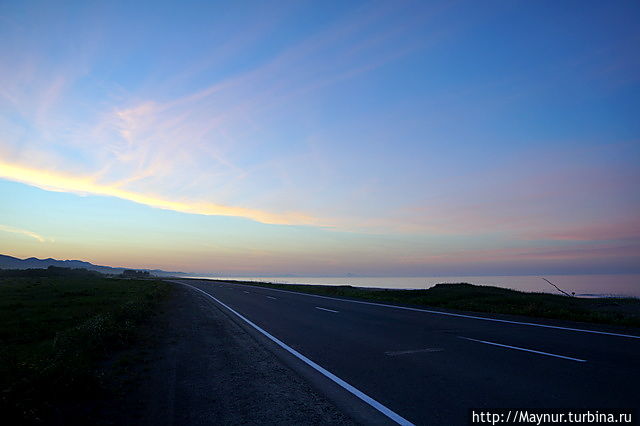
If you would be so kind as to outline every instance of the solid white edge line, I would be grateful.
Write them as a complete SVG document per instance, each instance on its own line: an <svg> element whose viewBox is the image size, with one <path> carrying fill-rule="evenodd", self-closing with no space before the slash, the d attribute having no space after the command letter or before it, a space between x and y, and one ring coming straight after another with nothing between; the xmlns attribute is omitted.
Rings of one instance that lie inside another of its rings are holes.
<svg viewBox="0 0 640 426"><path fill-rule="evenodd" d="M351 393L400 425L414 425L412 423L393 411L343 380L290 347L227 305L208 293L194 286L180 282L172 281L172 282L187 286L205 295L220 304L282 348L343 388Z"/></svg>
<svg viewBox="0 0 640 426"><path fill-rule="evenodd" d="M335 313L339 313L339 311L332 310L330 309L319 307L314 307L317 309L330 312Z"/></svg>
<svg viewBox="0 0 640 426"><path fill-rule="evenodd" d="M640 339L639 335L633 335L592 330L574 328L527 322L513 321L501 319L462 314L453 313L401 306L391 305L378 303L344 299L307 293L297 292L260 286L254 286L256 287L273 291L320 298L331 300L389 308L419 312L431 313L432 314L449 316L488 321L521 325L572 331L621 337ZM232 283L226 282L227 284L236 285L243 285Z"/></svg>
<svg viewBox="0 0 640 426"><path fill-rule="evenodd" d="M458 336L459 338L491 345L513 349L523 351L534 353L542 355L549 356L580 362L587 362L586 360L560 355L524 348L503 344L492 342L460 336Z"/></svg>

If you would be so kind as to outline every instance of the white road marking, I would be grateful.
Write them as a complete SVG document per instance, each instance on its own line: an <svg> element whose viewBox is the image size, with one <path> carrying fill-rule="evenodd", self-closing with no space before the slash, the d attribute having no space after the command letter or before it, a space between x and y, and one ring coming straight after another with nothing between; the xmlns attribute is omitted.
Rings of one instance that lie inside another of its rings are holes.
<svg viewBox="0 0 640 426"><path fill-rule="evenodd" d="M385 352L385 355L392 356L402 355L409 354L422 353L441 352L445 349L439 348L426 348L424 349L413 350L397 351L389 351Z"/></svg>
<svg viewBox="0 0 640 426"><path fill-rule="evenodd" d="M558 326L536 323L506 320L502 319L463 314L459 314L432 310L392 305L362 301L336 298L334 297L311 294L271 288L267 287L259 287L273 291L318 298L343 302L360 304L403 310L428 313L438 315L450 316L463 318L480 320L503 323L529 326L555 329L567 331L580 332L620 337L640 339L640 335L633 335L609 332Z"/></svg>
<svg viewBox="0 0 640 426"><path fill-rule="evenodd" d="M542 355L555 357L574 361L581 362L587 362L586 360L560 355L545 352L524 348L513 346L492 342L481 340L460 336L458 336L459 338L491 345L496 346L523 351L534 353Z"/></svg>
<svg viewBox="0 0 640 426"><path fill-rule="evenodd" d="M330 309L319 307L314 307L317 309L330 312L335 313L339 313L339 311L332 310Z"/></svg>
<svg viewBox="0 0 640 426"><path fill-rule="evenodd" d="M198 288L188 284L176 281L172 282L181 284L191 288L201 293L215 301L224 307L282 348L340 386L385 415L395 422L401 425L413 426L413 424L401 416L372 398L306 357L281 341L218 299L204 291Z"/></svg>
<svg viewBox="0 0 640 426"><path fill-rule="evenodd" d="M248 291L244 291L244 293L249 294L249 292Z"/></svg>
<svg viewBox="0 0 640 426"><path fill-rule="evenodd" d="M270 296L265 296L268 298L275 300L278 300L274 297Z"/></svg>

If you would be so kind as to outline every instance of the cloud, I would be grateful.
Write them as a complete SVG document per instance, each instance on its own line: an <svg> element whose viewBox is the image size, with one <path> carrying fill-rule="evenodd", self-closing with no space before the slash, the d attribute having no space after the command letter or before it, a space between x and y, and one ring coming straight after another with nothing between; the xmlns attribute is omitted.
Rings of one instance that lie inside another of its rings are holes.
<svg viewBox="0 0 640 426"><path fill-rule="evenodd" d="M98 184L92 177L80 177L24 167L0 162L0 178L19 182L38 187L45 190L116 197L122 199L157 208L192 214L230 216L242 217L269 224L304 225L322 225L319 219L299 212L275 213L259 210L218 204L207 202L194 202L176 201L168 199L125 190L113 185Z"/></svg>
<svg viewBox="0 0 640 426"><path fill-rule="evenodd" d="M405 23L406 10L381 6L360 8L285 45L276 44L264 56L241 67L247 46L260 49L260 42L287 16L278 16L267 24L262 13L253 17L251 34L241 33L221 47L213 47L194 63L187 61L138 85L105 79L95 64L100 53L110 58L109 51L93 51L91 42L81 43L81 52L63 50L54 62L42 48L21 48L21 44L5 52L14 65L0 74L0 107L12 112L0 120L3 138L0 142L0 177L52 190L112 196L159 208L195 214L238 216L273 224L328 225L317 217L336 216L326 211L331 202L320 202L314 196L319 167L308 159L314 155L299 142L309 137L316 120L310 120L297 135L281 122L304 122L298 111L305 111L311 93L369 72L422 48L423 38L417 36L431 16L422 10ZM105 59L112 75L119 75L119 63Z"/></svg>
<svg viewBox="0 0 640 426"><path fill-rule="evenodd" d="M49 242L53 242L53 239L48 239L34 232L27 230L12 227L0 224L0 231L25 235L34 239L42 243L49 241Z"/></svg>
<svg viewBox="0 0 640 426"><path fill-rule="evenodd" d="M499 166L494 177L478 173L468 180L469 170L461 174L464 184L439 181L429 172L414 173L415 182L397 181L395 167L413 168L415 163L383 165L385 169L372 174L379 162L364 167L368 149L358 149L358 156L350 156L339 143L350 147L350 139L334 140L329 129L325 135L322 123L328 88L429 48L453 32L449 25L438 25L439 6L416 11L380 5L359 9L283 46L276 44L263 56L245 65L242 57L280 23L279 19L268 22L257 15L254 22L266 27L244 26L252 31L200 55L196 64L185 63L144 80L144 85L107 80L93 69L92 55L66 54L54 63L41 50L15 49L7 53L14 65L3 72L0 82L0 105L17 116L0 120L4 140L0 141L0 177L52 190L112 196L163 209L195 214L237 216L271 224L318 225L363 233L391 233L441 235L526 234L534 230L550 234L552 239L592 238L561 233L569 221L585 228L598 221L586 213L594 210L590 204L599 183L593 177L587 186L584 178L594 174L591 166L568 179L556 172L543 179ZM303 142L318 134L340 149L327 149L322 158ZM377 175L368 193L362 184L371 174ZM518 169L535 171L537 166L513 161ZM114 75L119 75L117 64L106 60ZM394 157L396 149L389 147L384 156ZM332 170L323 173L322 159ZM335 92L335 100L348 101ZM423 151L410 156L422 159ZM365 134L353 146L368 139ZM616 205L607 210L624 210ZM377 130L374 122L365 126ZM606 196L607 188L597 190ZM332 159L331 153L344 158Z"/></svg>
<svg viewBox="0 0 640 426"><path fill-rule="evenodd" d="M540 232L534 232L527 235L530 239L536 239L540 240L544 239L560 241L602 241L617 240L621 241L628 240L640 240L640 220L636 219L617 223L604 223L590 224L578 227L568 227L565 229L558 229Z"/></svg>
<svg viewBox="0 0 640 426"><path fill-rule="evenodd" d="M609 260L616 261L622 261L626 259L634 259L637 265L637 260L640 256L640 247L637 243L619 244L607 244L594 243L583 245L576 244L560 247L545 246L480 249L464 249L435 253L409 255L399 258L398 263L408 266L418 266L422 265L439 266L471 265L484 264L507 265L551 264L555 262L563 262L567 265L582 263L582 264L595 263Z"/></svg>

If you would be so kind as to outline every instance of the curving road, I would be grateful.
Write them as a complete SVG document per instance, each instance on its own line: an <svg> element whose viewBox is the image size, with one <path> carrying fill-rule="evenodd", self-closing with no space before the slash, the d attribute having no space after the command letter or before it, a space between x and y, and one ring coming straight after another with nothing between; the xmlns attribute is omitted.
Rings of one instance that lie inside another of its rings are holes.
<svg viewBox="0 0 640 426"><path fill-rule="evenodd" d="M282 343L279 348L300 355L370 399L367 403L397 423L409 422L417 424L467 424L469 408L636 408L638 401L637 387L640 382L640 337L614 329L547 321L538 326L532 320L458 314L425 309L406 308L303 294L231 283L185 280L174 282L183 284L215 303L237 321L241 322Z"/></svg>

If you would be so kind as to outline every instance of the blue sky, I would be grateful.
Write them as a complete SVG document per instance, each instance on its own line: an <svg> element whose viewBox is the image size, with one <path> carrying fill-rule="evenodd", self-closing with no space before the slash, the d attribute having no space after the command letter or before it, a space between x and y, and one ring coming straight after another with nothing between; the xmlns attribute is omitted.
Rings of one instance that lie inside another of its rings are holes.
<svg viewBox="0 0 640 426"><path fill-rule="evenodd" d="M256 274L396 275L638 272L640 268L640 119L639 5L635 2L190 2L25 2L0 4L0 190L6 202L0 210L0 242L3 253L23 257L77 258L103 264L205 272Z"/></svg>

